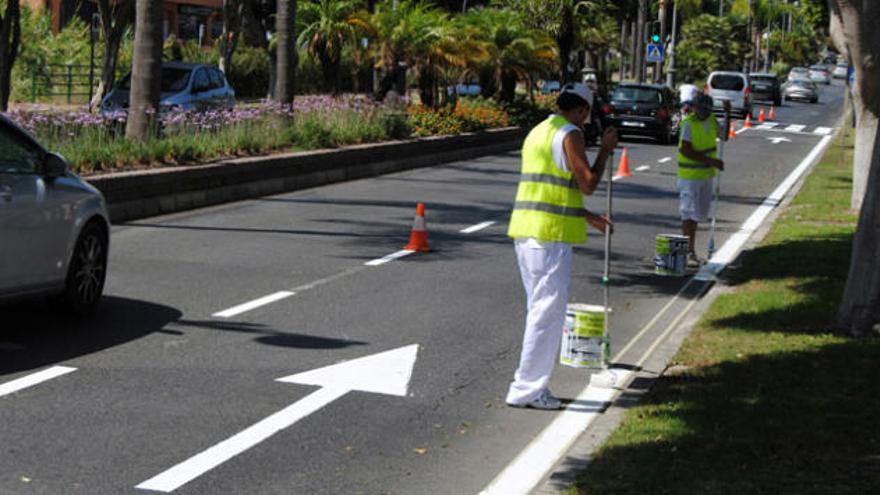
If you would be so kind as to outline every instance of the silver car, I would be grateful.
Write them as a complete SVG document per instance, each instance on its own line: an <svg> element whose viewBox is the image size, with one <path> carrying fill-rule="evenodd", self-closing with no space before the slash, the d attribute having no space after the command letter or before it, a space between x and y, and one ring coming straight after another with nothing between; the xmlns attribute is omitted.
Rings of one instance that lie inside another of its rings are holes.
<svg viewBox="0 0 880 495"><path fill-rule="evenodd" d="M717 112L722 112L724 108L724 102L729 101L731 106L732 112L738 114L743 118L752 113L751 91L748 76L741 72L727 71L715 71L710 74L706 84L707 89L706 93L713 98L713 110Z"/></svg>
<svg viewBox="0 0 880 495"><path fill-rule="evenodd" d="M160 111L194 111L231 110L235 104L235 93L223 73L216 67L211 65L174 62L166 62L161 65L160 90ZM128 110L131 74L127 74L102 100L102 112L111 113Z"/></svg>
<svg viewBox="0 0 880 495"><path fill-rule="evenodd" d="M109 217L104 198L99 191L70 171L67 161L58 154L50 153L25 131L6 117L0 115L0 302L25 296L52 295L66 308L79 315L91 313L100 300L106 275L109 243Z"/></svg>
<svg viewBox="0 0 880 495"><path fill-rule="evenodd" d="M813 81L806 79L789 79L782 87L783 93L783 97L786 101L795 99L800 100L806 100L812 103L817 103L819 99L819 93L818 89Z"/></svg>

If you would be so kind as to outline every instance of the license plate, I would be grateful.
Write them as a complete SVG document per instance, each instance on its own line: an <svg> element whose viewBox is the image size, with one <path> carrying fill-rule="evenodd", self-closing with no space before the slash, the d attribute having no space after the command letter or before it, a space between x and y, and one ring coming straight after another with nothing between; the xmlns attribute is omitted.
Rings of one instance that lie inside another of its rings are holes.
<svg viewBox="0 0 880 495"><path fill-rule="evenodd" d="M645 127L645 124L641 122L625 121L621 122L621 125L627 127Z"/></svg>

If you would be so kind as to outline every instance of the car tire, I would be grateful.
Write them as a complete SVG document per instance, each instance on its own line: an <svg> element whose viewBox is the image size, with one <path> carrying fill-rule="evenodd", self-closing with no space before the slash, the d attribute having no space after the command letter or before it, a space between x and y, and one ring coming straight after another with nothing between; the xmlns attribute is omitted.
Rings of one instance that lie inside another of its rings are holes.
<svg viewBox="0 0 880 495"><path fill-rule="evenodd" d="M774 99L774 105L778 107L781 106L782 106L782 100L781 98L778 98Z"/></svg>
<svg viewBox="0 0 880 495"><path fill-rule="evenodd" d="M810 100L811 105L812 104L814 104L818 103L818 99L817 98L815 99Z"/></svg>
<svg viewBox="0 0 880 495"><path fill-rule="evenodd" d="M100 223L94 221L88 223L78 237L69 264L64 291L61 296L61 302L68 311L79 316L86 316L94 312L101 298L105 282L108 254L108 236L106 230Z"/></svg>

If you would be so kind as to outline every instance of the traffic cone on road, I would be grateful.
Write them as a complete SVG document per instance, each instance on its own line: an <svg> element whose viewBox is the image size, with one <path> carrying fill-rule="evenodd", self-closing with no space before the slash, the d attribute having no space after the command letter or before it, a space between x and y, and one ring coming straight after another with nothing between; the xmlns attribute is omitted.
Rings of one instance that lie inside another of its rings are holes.
<svg viewBox="0 0 880 495"><path fill-rule="evenodd" d="M769 113L769 117L768 117L771 121L775 120L775 105L772 105Z"/></svg>
<svg viewBox="0 0 880 495"><path fill-rule="evenodd" d="M751 114L749 112L746 116L745 122L743 128L746 129L750 128L752 127L750 117Z"/></svg>
<svg viewBox="0 0 880 495"><path fill-rule="evenodd" d="M619 178L629 177L632 175L629 168L629 164L627 148L624 148L623 152L620 159L618 169L614 177Z"/></svg>
<svg viewBox="0 0 880 495"><path fill-rule="evenodd" d="M736 134L735 127L732 122L729 127L728 138L728 140L732 140L736 138Z"/></svg>
<svg viewBox="0 0 880 495"><path fill-rule="evenodd" d="M426 225L424 215L425 206L424 203L418 203L417 207L417 211L414 219L409 241L404 250L424 252L431 251L428 242Z"/></svg>
<svg viewBox="0 0 880 495"><path fill-rule="evenodd" d="M765 121L765 112L764 107L761 107L758 118L758 120L760 123L764 123Z"/></svg>

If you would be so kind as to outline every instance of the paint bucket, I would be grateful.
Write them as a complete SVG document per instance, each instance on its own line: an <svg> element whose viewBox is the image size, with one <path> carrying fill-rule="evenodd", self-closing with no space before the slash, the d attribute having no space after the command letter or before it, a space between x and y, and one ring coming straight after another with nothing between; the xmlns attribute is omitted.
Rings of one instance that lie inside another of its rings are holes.
<svg viewBox="0 0 880 495"><path fill-rule="evenodd" d="M609 358L609 341L604 331L605 310L603 306L574 303L567 306L562 342L560 353L560 364L571 367L600 369Z"/></svg>
<svg viewBox="0 0 880 495"><path fill-rule="evenodd" d="M673 234L658 234L656 238L655 273L659 275L670 276L681 276L685 275L687 266L688 236Z"/></svg>

